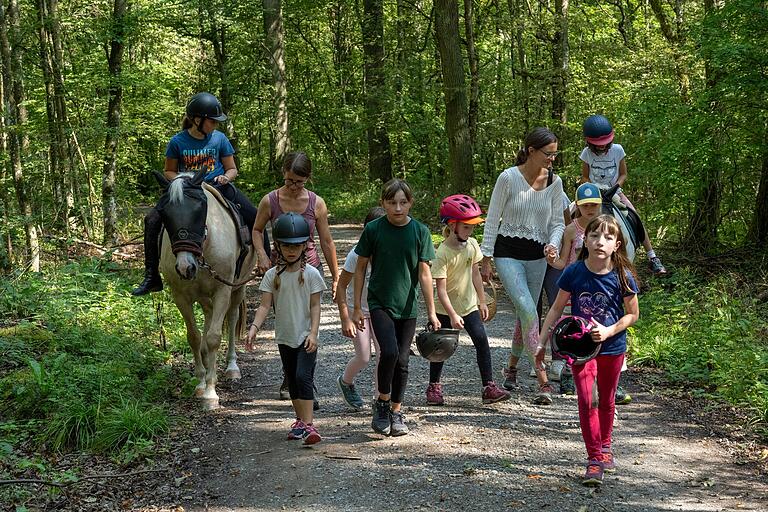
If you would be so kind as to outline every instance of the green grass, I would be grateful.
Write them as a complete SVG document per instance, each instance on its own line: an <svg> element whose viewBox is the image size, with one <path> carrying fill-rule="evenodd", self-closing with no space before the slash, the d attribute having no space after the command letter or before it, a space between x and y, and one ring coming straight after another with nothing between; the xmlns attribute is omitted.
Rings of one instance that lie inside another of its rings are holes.
<svg viewBox="0 0 768 512"><path fill-rule="evenodd" d="M677 269L674 275L667 280L654 282L651 290L640 296L641 319L632 330L630 346L630 359L633 365L659 367L666 371L671 380L701 394L725 400L743 409L764 437L768 437L768 344L765 337L768 332L768 304L759 300L757 290L766 284L760 282L758 277L722 273L716 277L703 277L687 269Z"/></svg>
<svg viewBox="0 0 768 512"><path fill-rule="evenodd" d="M138 275L104 259L84 259L48 269L38 275L28 274L0 281L0 355L0 418L6 427L0 431L0 464L19 457L31 450L63 451L70 450L89 450L119 455L124 460L150 453L153 444L167 433L171 423L169 404L187 388L188 372L169 365L173 352L188 353L182 322L167 293L156 294L150 299L135 299L128 293ZM169 345L165 351L160 345L155 305L162 306Z"/></svg>

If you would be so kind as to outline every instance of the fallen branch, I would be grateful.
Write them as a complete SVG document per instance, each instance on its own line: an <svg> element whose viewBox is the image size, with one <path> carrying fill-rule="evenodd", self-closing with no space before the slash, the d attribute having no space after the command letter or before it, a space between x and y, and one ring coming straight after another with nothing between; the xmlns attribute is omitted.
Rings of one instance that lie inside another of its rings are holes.
<svg viewBox="0 0 768 512"><path fill-rule="evenodd" d="M33 484L44 485L62 488L88 480L96 480L108 478L123 478L148 473L168 472L168 468L159 469L141 470L127 473L113 474L87 475L68 482L59 482L34 479L22 479L0 480L0 486L4 485L27 484Z"/></svg>
<svg viewBox="0 0 768 512"><path fill-rule="evenodd" d="M336 455L326 454L325 457L331 459L353 460L362 460L362 457L358 456L344 455Z"/></svg>
<svg viewBox="0 0 768 512"><path fill-rule="evenodd" d="M133 258L136 256L130 254L117 251L113 251L116 247L120 247L124 245L135 245L133 244L123 244L108 248L89 241L76 238L70 238L47 235L44 238L56 241L69 243L73 243L90 247L97 250L101 256L109 252L114 255L124 258Z"/></svg>

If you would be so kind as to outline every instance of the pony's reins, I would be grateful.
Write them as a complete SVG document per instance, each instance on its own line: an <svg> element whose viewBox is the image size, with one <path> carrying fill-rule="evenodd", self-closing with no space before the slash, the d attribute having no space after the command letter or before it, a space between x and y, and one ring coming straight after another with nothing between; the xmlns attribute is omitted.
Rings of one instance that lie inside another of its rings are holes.
<svg viewBox="0 0 768 512"><path fill-rule="evenodd" d="M216 272L214 268L210 266L202 255L197 258L197 262L200 267L206 269L211 275L214 279L228 286L233 287L238 287L243 285L247 283L251 280L258 275L258 266L256 266L249 276L244 279L240 281L235 282L231 282L222 277Z"/></svg>

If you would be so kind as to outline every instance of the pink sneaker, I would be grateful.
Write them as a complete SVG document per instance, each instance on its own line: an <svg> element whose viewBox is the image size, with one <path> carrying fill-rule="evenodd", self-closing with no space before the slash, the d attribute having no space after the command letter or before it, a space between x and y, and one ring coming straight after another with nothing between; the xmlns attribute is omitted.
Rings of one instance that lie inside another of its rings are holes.
<svg viewBox="0 0 768 512"><path fill-rule="evenodd" d="M322 439L316 428L311 424L306 425L306 426L303 438L303 445L311 445L319 443Z"/></svg>
<svg viewBox="0 0 768 512"><path fill-rule="evenodd" d="M439 383L429 383L428 387L426 391L427 405L444 405L444 401L442 389L442 385Z"/></svg>
<svg viewBox="0 0 768 512"><path fill-rule="evenodd" d="M296 440L303 439L303 437L307 427L302 420L297 418L295 422L291 425L291 429L288 434L287 437L288 440Z"/></svg>
<svg viewBox="0 0 768 512"><path fill-rule="evenodd" d="M603 469L606 471L612 471L616 469L616 460L612 452L609 450L601 452L601 461L603 465Z"/></svg>
<svg viewBox="0 0 768 512"><path fill-rule="evenodd" d="M482 399L483 403L488 404L506 400L511 397L511 393L498 387L495 382L491 381L488 385L484 386L482 392Z"/></svg>

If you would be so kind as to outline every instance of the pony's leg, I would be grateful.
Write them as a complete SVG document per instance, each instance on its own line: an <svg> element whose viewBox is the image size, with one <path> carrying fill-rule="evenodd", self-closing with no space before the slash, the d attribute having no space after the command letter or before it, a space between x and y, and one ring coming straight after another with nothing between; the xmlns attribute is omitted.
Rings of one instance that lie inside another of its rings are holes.
<svg viewBox="0 0 768 512"><path fill-rule="evenodd" d="M241 378L241 373L237 364L236 343L240 337L239 326L241 304L245 296L245 286L233 292L231 297L229 309L227 315L227 320L229 328L228 333L227 366L225 374L225 379L238 380ZM241 320L245 321L245 317Z"/></svg>
<svg viewBox="0 0 768 512"><path fill-rule="evenodd" d="M185 322L187 334L187 340L193 354L195 365L195 369L194 374L198 382L195 389L195 396L198 397L202 396L205 390L205 369L201 350L202 346L201 333L196 324L194 313L194 303L180 293L173 291L174 300Z"/></svg>
<svg viewBox="0 0 768 512"><path fill-rule="evenodd" d="M216 291L212 299L212 306L210 309L210 316L206 313L206 329L203 335L203 340L206 350L204 357L204 362L206 369L206 387L202 397L208 409L216 409L219 405L219 398L216 392L217 375L216 360L218 349L221 343L222 325L229 306L229 300L231 293L230 287L222 287Z"/></svg>

